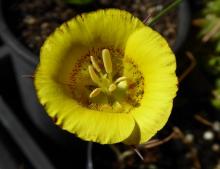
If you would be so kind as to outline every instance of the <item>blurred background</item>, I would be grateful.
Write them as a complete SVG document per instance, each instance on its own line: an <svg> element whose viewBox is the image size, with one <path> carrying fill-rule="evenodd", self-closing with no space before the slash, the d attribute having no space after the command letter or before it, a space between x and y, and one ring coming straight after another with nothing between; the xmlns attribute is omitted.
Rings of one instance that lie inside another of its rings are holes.
<svg viewBox="0 0 220 169"><path fill-rule="evenodd" d="M177 63L177 74L179 78L179 90L174 102L174 108L167 125L152 139L156 142L142 146L138 146L138 151L144 156L142 161L132 148L118 143L113 146L93 144L81 140L55 126L38 102L33 85L33 74L39 59L40 48L47 37L62 23L81 13L106 8L117 8L129 11L141 20L154 16L167 6L172 0L50 0L0 0L0 169L70 169L74 168L83 169L220 169L220 0L183 0L179 6L161 18L156 24L152 25L154 29L160 32L167 40L176 55Z"/></svg>

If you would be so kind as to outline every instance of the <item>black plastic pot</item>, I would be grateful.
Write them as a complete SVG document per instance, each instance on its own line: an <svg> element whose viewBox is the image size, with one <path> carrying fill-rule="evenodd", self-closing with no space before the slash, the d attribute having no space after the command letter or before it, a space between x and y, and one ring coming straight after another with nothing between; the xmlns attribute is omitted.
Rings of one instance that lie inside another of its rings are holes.
<svg viewBox="0 0 220 169"><path fill-rule="evenodd" d="M27 48L21 43L18 40L13 34L10 29L9 22L7 16L9 15L7 12L9 8L15 2L12 0L0 0L0 35L3 40L9 48L10 52L13 56L12 58L17 79L19 86L23 104L29 117L31 118L33 122L38 128L41 131L48 136L53 140L63 145L72 145L72 137L67 133L61 130L59 127L55 126L51 120L44 111L42 107L39 103L36 96L32 79L22 78L22 75L32 75L38 62L38 57L36 56ZM186 0L184 0L179 8L178 13L178 27L176 43L174 47L174 51L177 52L182 46L187 36L189 28L190 22L190 15L189 6Z"/></svg>
<svg viewBox="0 0 220 169"><path fill-rule="evenodd" d="M177 32L177 36L173 49L173 51L177 54L184 48L184 44L186 40L189 33L189 31L191 24L191 15L190 6L188 0L182 0L184 1L180 4L178 12L178 23Z"/></svg>
<svg viewBox="0 0 220 169"><path fill-rule="evenodd" d="M5 129L9 134L11 137L15 142L19 148L21 153L25 156L30 164L33 168L38 169L43 169L41 168L50 169L55 169L55 168L50 162L43 152L26 130L23 126L4 102L0 95L0 123ZM0 167L2 166L6 169L11 169L20 168L17 166L16 168L15 158L14 160L7 150L6 147L3 147L0 145L1 154ZM3 161L1 163L1 160L5 160ZM7 141L8 143L11 141ZM2 135L1 138L3 137Z"/></svg>

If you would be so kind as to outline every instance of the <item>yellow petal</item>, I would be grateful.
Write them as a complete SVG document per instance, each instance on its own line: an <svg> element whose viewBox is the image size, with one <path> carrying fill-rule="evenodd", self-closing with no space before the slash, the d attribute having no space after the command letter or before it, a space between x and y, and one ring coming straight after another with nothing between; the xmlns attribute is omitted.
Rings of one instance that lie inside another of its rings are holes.
<svg viewBox="0 0 220 169"><path fill-rule="evenodd" d="M143 143L150 139L154 135L165 125L171 112L172 107L173 103L173 99L176 95L177 87L177 78L175 72L176 66L175 57L173 53L169 47L166 41L156 32L150 28L146 27L139 30L132 34L128 40L125 51L125 56L131 60L137 65L144 78L144 94L139 107L136 108L131 112L137 124L136 130L133 134L133 138L129 138L126 142L128 144L134 144ZM125 72L125 76L129 77L130 75ZM138 133L140 138L137 140Z"/></svg>

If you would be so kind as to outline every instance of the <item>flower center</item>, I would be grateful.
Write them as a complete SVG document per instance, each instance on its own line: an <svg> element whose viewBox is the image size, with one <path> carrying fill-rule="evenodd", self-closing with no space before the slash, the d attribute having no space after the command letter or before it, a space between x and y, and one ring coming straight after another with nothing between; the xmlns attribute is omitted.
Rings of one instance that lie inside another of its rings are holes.
<svg viewBox="0 0 220 169"><path fill-rule="evenodd" d="M90 94L89 96L91 99L95 97L96 97L102 93L106 96L109 106L111 106L118 110L122 109L122 105L120 103L117 99L116 95L118 94L117 91L117 89L121 90L121 92L126 93L127 89L128 89L127 78L128 77L123 76L119 77L114 81L113 82L112 75L112 64L111 55L108 49L103 49L102 52L102 57L104 68L104 74L103 72L99 66L95 58L96 57L90 56L90 57L92 65L89 65L88 68L89 73L92 80L97 86Z"/></svg>
<svg viewBox="0 0 220 169"><path fill-rule="evenodd" d="M137 65L135 65L129 58L125 59L124 54L118 49L108 48L110 49L102 49L99 48L95 49L91 49L88 54L79 58L74 67L71 74L69 83L72 84L69 86L73 97L76 100L82 105L91 109L108 112L127 113L135 107L139 106L139 103L143 96L144 80L142 74L138 69Z"/></svg>

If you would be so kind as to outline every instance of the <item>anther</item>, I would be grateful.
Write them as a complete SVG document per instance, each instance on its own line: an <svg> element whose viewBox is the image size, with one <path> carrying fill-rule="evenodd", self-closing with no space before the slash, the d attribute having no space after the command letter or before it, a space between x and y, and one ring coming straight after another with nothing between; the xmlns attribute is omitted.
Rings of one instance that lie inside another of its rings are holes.
<svg viewBox="0 0 220 169"><path fill-rule="evenodd" d="M119 89L127 89L128 87L127 81L122 81L118 83L117 86Z"/></svg>
<svg viewBox="0 0 220 169"><path fill-rule="evenodd" d="M90 93L89 97L92 98L93 98L99 95L101 92L102 91L101 88L97 88L95 89Z"/></svg>
<svg viewBox="0 0 220 169"><path fill-rule="evenodd" d="M93 56L90 56L91 61L93 66L97 72L101 72L101 70L98 64Z"/></svg>
<svg viewBox="0 0 220 169"><path fill-rule="evenodd" d="M115 82L116 84L122 81L124 81L128 79L127 77L123 76L118 78L115 80Z"/></svg>
<svg viewBox="0 0 220 169"><path fill-rule="evenodd" d="M114 92L112 91L116 90L117 86L113 83L109 86L109 90L108 88L109 92Z"/></svg>
<svg viewBox="0 0 220 169"><path fill-rule="evenodd" d="M90 76L94 83L98 84L100 80L99 79L98 75L96 74L92 66L90 65L88 68Z"/></svg>
<svg viewBox="0 0 220 169"><path fill-rule="evenodd" d="M112 73L112 64L111 57L110 53L108 49L103 49L102 52L102 57L105 69L107 73Z"/></svg>

